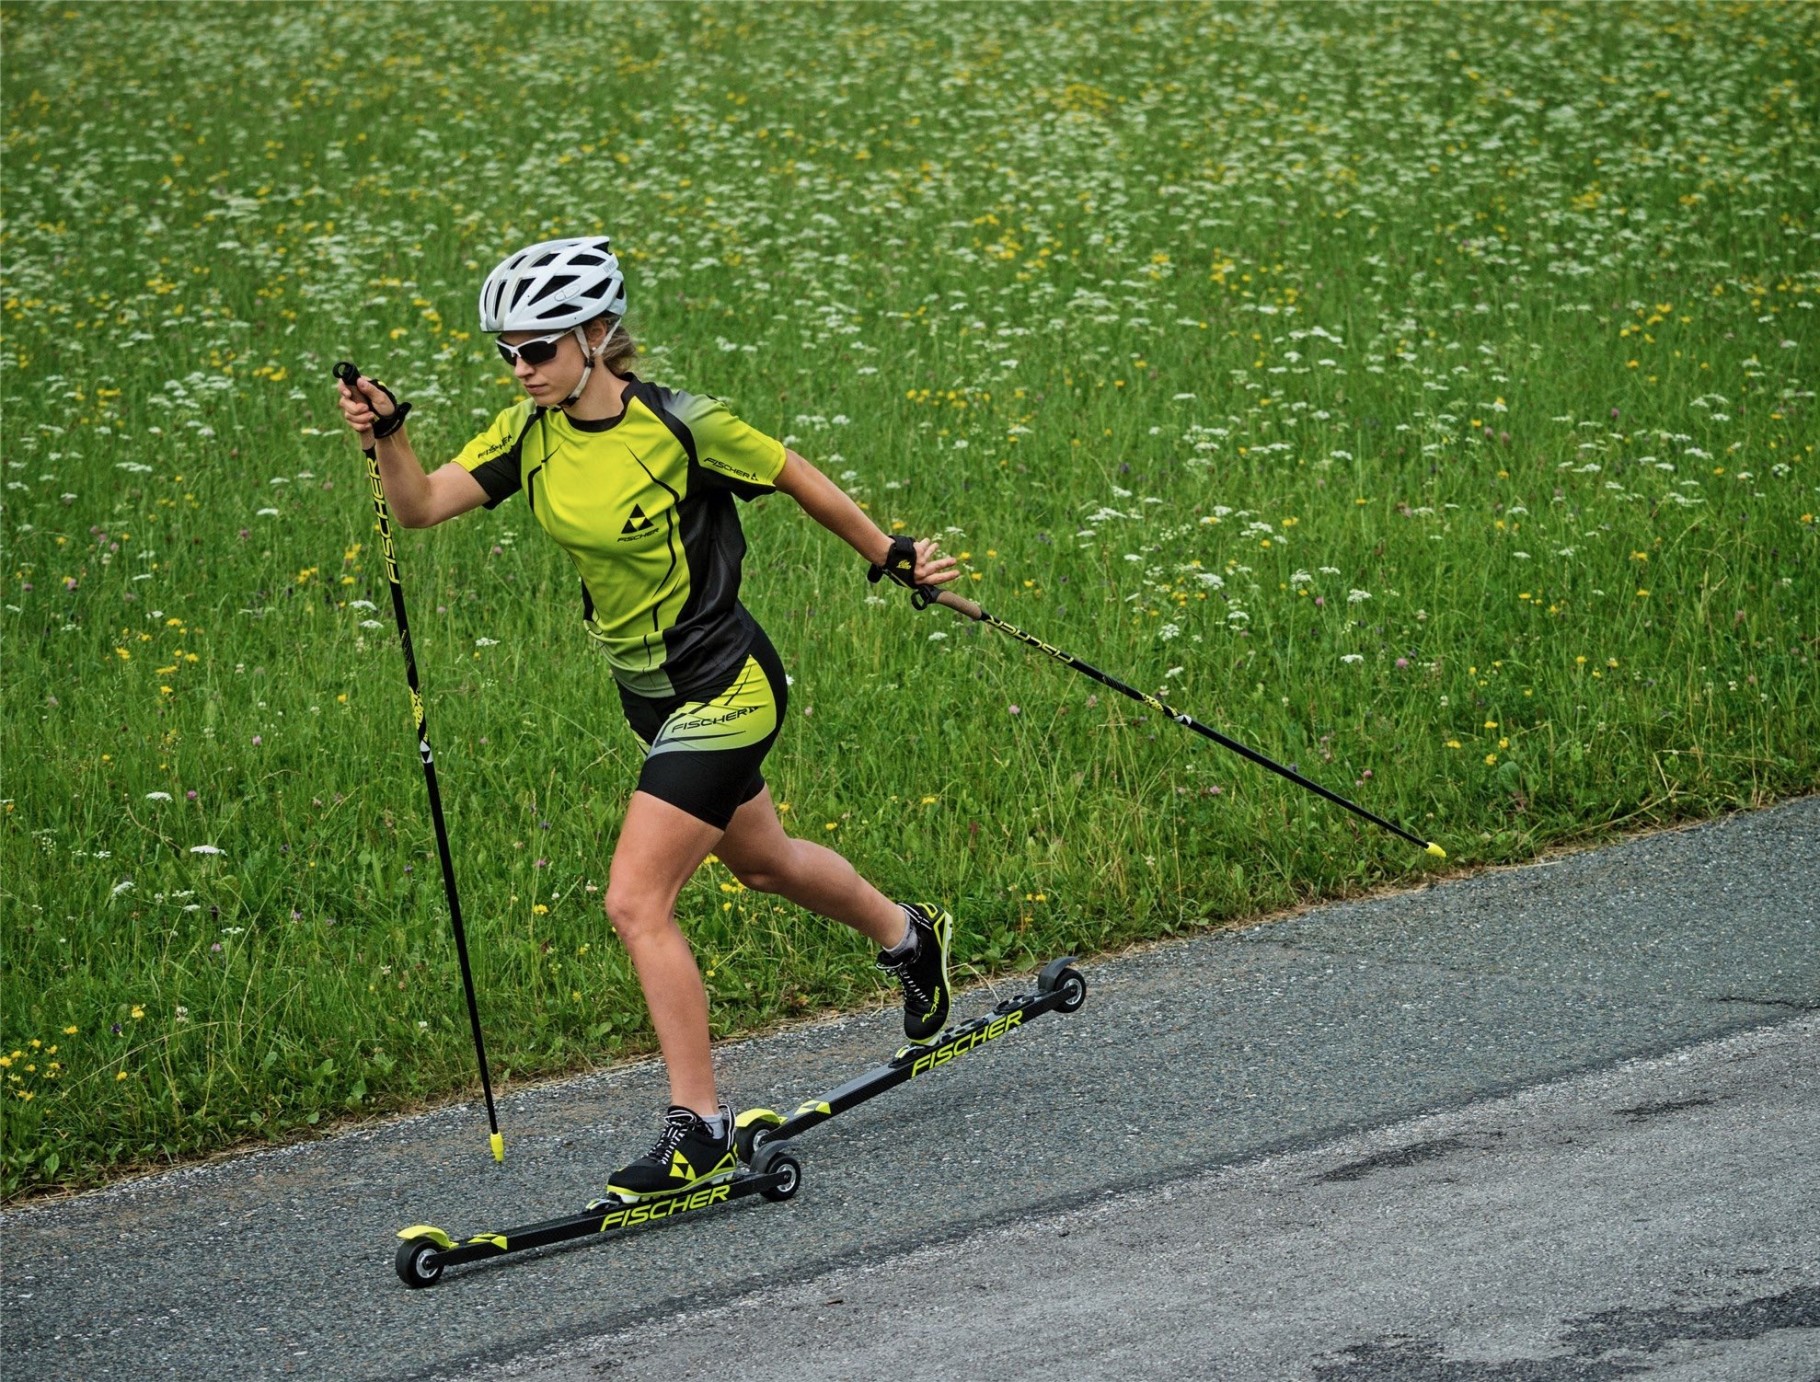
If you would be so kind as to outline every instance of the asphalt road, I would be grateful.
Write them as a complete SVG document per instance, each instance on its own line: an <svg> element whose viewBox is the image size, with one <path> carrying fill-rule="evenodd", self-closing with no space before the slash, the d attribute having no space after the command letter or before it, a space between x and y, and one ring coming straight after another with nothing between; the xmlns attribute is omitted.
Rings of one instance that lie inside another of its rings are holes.
<svg viewBox="0 0 1820 1382"><path fill-rule="evenodd" d="M1126 1195L868 1265L855 1265L563 1348L501 1370L519 1382L573 1382L700 1377L898 1382L913 1368L919 1376L1226 1379L1249 1382L1591 1382L1646 1375L1663 1382L1811 1382L1820 1372L1820 1019L1805 1017L1658 1057Z"/></svg>
<svg viewBox="0 0 1820 1382"><path fill-rule="evenodd" d="M390 1273L394 1229L426 1220L462 1236L573 1209L651 1129L663 1083L649 1063L507 1096L501 1106L510 1152L502 1170L485 1155L484 1120L468 1106L3 1215L3 1371L43 1379L311 1376L385 1379L564 1366L629 1377L662 1347L695 1348L681 1316L775 1297L805 1282L821 1286L928 1253L966 1273L965 1329L929 1333L896 1367L924 1378L972 1373L979 1358L1049 1373L1077 1326L1106 1344L1085 1370L1243 1377L1250 1351L1170 1353L1171 1320L1121 1336L1136 1308L1064 1253L1036 1281L1053 1312L1018 1352L994 1332L1018 1318L1016 1229L1086 1209L1106 1215L1129 1280L1199 1253L1243 1277L1283 1228L1258 1211L1225 1233L1217 1213L1192 1231L1167 1196L1206 1196L1206 1173L1266 1177L1289 1156L1352 1157L1348 1137L1387 1136L1385 1169L1326 1182L1335 1233L1304 1242L1305 1267L1250 1300L1251 1335L1290 1337L1281 1321L1356 1297L1355 1328L1308 1332L1296 1348L1310 1378L1619 1378L1668 1356L1655 1346L1585 1356L1581 1372L1523 1370L1596 1343L1549 1293L1481 1338L1447 1331L1445 1303L1406 1314L1408 1334L1374 1333L1366 1301L1396 1252L1416 1281L1425 1238L1374 1240L1368 1226L1392 1191L1476 1166L1480 1198L1436 1223L1454 1260L1515 1261L1534 1246L1501 1189L1559 1150L1503 1107L1516 1092L1554 1086L1616 1177L1602 1199L1588 1188L1584 1241L1561 1251L1614 1263L1604 1301L1646 1341L1671 1334L1687 1280L1597 1228L1624 1179L1654 1184L1649 1117L1628 1118L1575 1078L1783 1022L1762 1056L1807 1096L1785 1101L1744 1088L1660 1125L1688 1129L1731 1108L1785 1113L1779 1136L1811 1138L1814 1032L1801 1015L1820 1008L1820 797L1703 826L1084 964L1092 992L1080 1014L1050 1016L805 1137L803 1192L786 1206L754 1200L619 1239L451 1270L434 1289L407 1292ZM1814 1260L1771 1248L1820 1236L1811 1182L1757 1126L1712 1133L1710 1189L1762 1184L1789 1231L1746 1230L1763 1253L1731 1262L1763 1278L1739 1297L1712 1283L1692 1308L1751 1312L1735 1348L1812 1347ZM870 1065L894 1048L894 1015L877 1012L726 1048L722 1078L736 1101L790 1106ZM863 1328L817 1339L822 1375L862 1375L875 1343ZM1411 1118L1483 1115L1488 1120L1408 1140ZM1756 1226L1764 1209L1726 1205L1708 1218ZM757 1372L752 1354L720 1357L716 1371ZM1449 1279L1439 1257L1422 1270L1440 1287ZM777 1370L810 1374L799 1352Z"/></svg>

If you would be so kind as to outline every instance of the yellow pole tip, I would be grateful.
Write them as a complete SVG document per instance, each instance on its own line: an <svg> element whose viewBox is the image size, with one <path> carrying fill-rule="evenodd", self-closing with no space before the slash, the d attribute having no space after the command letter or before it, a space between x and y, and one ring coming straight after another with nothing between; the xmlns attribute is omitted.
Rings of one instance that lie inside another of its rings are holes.
<svg viewBox="0 0 1820 1382"><path fill-rule="evenodd" d="M490 1135L490 1146L494 1160L499 1163L503 1163L504 1157L504 1147L503 1134L495 1132Z"/></svg>
<svg viewBox="0 0 1820 1382"><path fill-rule="evenodd" d="M1442 847L1435 843L1429 842L1426 847L1426 852L1431 855L1439 859L1445 859L1447 856L1445 851Z"/></svg>

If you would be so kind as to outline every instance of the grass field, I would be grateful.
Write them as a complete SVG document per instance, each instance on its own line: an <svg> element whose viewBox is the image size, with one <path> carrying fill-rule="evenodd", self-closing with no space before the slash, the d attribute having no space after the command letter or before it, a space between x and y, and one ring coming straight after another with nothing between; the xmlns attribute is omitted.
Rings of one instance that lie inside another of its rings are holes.
<svg viewBox="0 0 1820 1382"><path fill-rule="evenodd" d="M3 175L5 532L0 1193L13 1195L473 1089L473 1062L361 459L337 421L328 365L349 355L411 399L419 454L446 458L515 392L473 315L479 278L505 252L540 236L608 231L623 254L647 378L717 395L845 482L885 526L944 537L985 606L1447 846L1453 865L1521 859L1550 844L1761 803L1820 782L1815 420L1820 9L1808 5L1366 6L6 6ZM1112 946L1420 874L1432 860L993 633L877 594L850 553L779 497L748 507L747 599L793 668L795 715L766 772L796 831L835 844L890 893L947 899L973 973ZM401 541L401 557L496 1075L507 1082L648 1049L642 1001L598 902L637 752L582 630L572 571L518 503ZM884 996L862 944L707 867L682 900L724 1033Z"/></svg>

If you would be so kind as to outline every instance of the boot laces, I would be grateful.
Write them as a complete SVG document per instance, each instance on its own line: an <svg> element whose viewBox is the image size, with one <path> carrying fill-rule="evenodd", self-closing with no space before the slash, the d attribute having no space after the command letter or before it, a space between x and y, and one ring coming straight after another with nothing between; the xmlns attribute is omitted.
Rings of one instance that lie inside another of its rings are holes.
<svg viewBox="0 0 1820 1382"><path fill-rule="evenodd" d="M665 1162L687 1136L693 1127L697 1117L692 1111L678 1107L668 1110L664 1127L657 1142L647 1154L647 1160Z"/></svg>
<svg viewBox="0 0 1820 1382"><path fill-rule="evenodd" d="M918 981L912 971L913 955L900 961L882 962L879 967L894 975L902 987L907 997L920 1009L926 1009L931 1005L929 996Z"/></svg>

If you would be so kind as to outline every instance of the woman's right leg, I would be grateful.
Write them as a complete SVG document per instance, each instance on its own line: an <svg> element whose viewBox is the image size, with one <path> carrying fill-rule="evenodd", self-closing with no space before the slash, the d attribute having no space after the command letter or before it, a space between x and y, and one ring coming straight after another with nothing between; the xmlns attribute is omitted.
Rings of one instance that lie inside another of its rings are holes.
<svg viewBox="0 0 1820 1382"><path fill-rule="evenodd" d="M670 1102L709 1117L716 1112L717 1102L712 1066L706 995L696 959L674 916L679 892L717 842L717 828L656 797L639 790L632 795L611 866L604 903L607 916L628 952L641 986L670 1080Z"/></svg>

